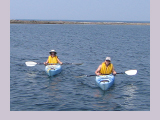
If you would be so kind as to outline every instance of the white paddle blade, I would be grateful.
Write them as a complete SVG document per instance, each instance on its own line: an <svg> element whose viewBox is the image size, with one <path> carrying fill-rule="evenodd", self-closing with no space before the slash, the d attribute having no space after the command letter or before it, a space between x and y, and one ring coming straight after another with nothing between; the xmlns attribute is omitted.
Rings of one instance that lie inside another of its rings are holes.
<svg viewBox="0 0 160 120"><path fill-rule="evenodd" d="M25 66L34 66L38 63L35 62L29 61L24 63L27 65Z"/></svg>
<svg viewBox="0 0 160 120"><path fill-rule="evenodd" d="M137 70L129 70L124 72L126 73L124 74L131 75L136 75L137 74Z"/></svg>

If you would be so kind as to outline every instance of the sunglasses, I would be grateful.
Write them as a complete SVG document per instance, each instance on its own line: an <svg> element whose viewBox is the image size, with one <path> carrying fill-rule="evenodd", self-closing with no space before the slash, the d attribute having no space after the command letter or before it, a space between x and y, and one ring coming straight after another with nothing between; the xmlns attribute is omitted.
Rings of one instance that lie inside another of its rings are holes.
<svg viewBox="0 0 160 120"><path fill-rule="evenodd" d="M56 54L53 52L51 53L49 54Z"/></svg>
<svg viewBox="0 0 160 120"><path fill-rule="evenodd" d="M110 60L105 60L108 62L110 62Z"/></svg>

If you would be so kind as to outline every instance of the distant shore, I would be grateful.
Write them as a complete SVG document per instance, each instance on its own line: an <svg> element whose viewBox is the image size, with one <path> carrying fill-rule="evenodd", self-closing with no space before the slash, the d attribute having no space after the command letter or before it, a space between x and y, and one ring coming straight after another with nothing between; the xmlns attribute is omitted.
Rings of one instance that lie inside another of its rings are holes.
<svg viewBox="0 0 160 120"><path fill-rule="evenodd" d="M65 21L45 21L31 20L10 20L10 24L90 24L105 25L150 25L150 23L139 23L141 22L138 23L134 22L136 23L132 22L79 22Z"/></svg>

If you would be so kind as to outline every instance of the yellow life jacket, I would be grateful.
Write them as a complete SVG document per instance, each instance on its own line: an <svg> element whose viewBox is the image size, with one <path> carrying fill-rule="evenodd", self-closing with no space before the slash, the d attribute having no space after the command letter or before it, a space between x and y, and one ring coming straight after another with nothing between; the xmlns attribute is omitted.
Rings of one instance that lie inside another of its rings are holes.
<svg viewBox="0 0 160 120"><path fill-rule="evenodd" d="M49 56L48 59L48 63L58 63L58 62L57 58L59 57L55 56L53 57Z"/></svg>
<svg viewBox="0 0 160 120"><path fill-rule="evenodd" d="M113 64L111 62L108 67L106 66L105 62L103 62L101 68L100 73L103 74L111 74L113 69Z"/></svg>

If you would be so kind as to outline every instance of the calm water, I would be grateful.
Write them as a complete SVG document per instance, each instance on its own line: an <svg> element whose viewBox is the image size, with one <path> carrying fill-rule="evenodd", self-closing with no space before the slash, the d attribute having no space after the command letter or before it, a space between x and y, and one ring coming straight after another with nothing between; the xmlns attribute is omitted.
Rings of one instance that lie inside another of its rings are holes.
<svg viewBox="0 0 160 120"><path fill-rule="evenodd" d="M13 111L149 111L150 109L150 26L114 25L53 25L31 24L11 24L10 27L10 110ZM110 56L117 72L123 72L130 69L138 69L138 74L134 76L130 76L123 74L116 75L115 82L113 86L107 91L102 91L95 83L95 77L89 77L77 78L74 76L85 75L92 75L100 64L103 62L106 56ZM47 59L51 49L57 50L58 56L62 62L77 63L82 63L84 64L79 66L75 65L63 65L62 67L63 71L59 74L53 77L48 77L44 70L44 65L37 65L34 67L27 67L25 64L26 61L34 61L40 63L44 63Z"/></svg>

